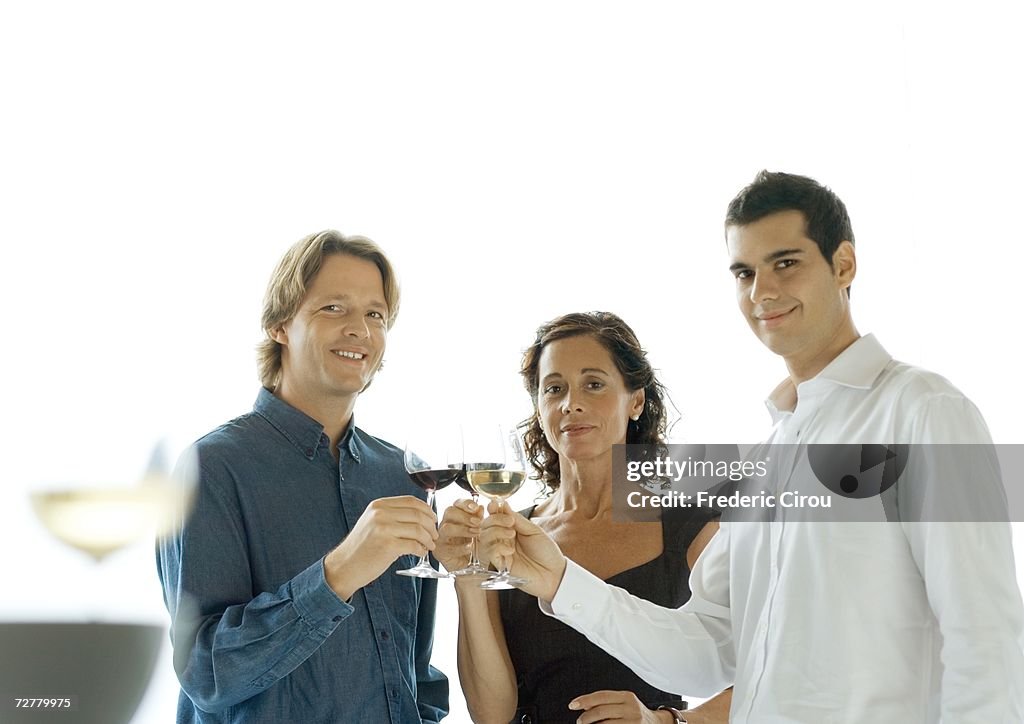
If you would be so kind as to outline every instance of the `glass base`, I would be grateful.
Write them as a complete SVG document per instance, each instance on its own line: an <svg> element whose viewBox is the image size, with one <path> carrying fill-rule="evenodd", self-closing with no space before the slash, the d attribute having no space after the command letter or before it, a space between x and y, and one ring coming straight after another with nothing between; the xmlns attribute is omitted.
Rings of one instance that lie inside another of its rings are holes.
<svg viewBox="0 0 1024 724"><path fill-rule="evenodd" d="M422 562L412 568L395 572L398 575L421 578L433 578L437 579L446 578L450 578L449 574L436 570L428 564Z"/></svg>
<svg viewBox="0 0 1024 724"><path fill-rule="evenodd" d="M454 577L469 577L494 578L498 576L497 572L489 569L478 563L469 565L465 567L454 571L450 571L449 574Z"/></svg>
<svg viewBox="0 0 1024 724"><path fill-rule="evenodd" d="M479 584L479 587L486 590L505 590L517 588L527 583L527 579L522 578L504 573L496 576Z"/></svg>

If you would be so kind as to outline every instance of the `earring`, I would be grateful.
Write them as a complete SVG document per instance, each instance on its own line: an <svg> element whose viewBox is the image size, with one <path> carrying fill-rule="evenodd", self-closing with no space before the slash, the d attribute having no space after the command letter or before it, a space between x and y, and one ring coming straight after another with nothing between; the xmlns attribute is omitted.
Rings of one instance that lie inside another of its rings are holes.
<svg viewBox="0 0 1024 724"><path fill-rule="evenodd" d="M630 418L635 422L639 420L640 415L638 414L635 415Z"/></svg>

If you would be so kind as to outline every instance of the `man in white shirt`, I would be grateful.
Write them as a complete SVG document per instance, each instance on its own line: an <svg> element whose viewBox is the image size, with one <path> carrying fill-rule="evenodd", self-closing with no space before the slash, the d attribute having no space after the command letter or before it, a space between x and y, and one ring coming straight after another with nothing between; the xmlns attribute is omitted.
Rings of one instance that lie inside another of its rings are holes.
<svg viewBox="0 0 1024 724"><path fill-rule="evenodd" d="M513 573L530 580L525 590L539 597L544 611L576 628L660 688L708 696L735 682L730 722L868 723L1024 722L1024 614L1016 580L1010 526L1004 522L813 522L788 520L724 523L691 572L692 599L678 610L660 608L606 584L566 559L538 528L525 519L506 514L489 517L485 537L497 553L513 557ZM851 318L849 289L857 271L853 234L846 208L834 193L807 177L763 172L729 204L725 234L740 310L759 339L786 362L789 374L767 400L774 423L770 444L992 444L987 428L975 406L943 377L893 360L872 335L860 336Z"/></svg>

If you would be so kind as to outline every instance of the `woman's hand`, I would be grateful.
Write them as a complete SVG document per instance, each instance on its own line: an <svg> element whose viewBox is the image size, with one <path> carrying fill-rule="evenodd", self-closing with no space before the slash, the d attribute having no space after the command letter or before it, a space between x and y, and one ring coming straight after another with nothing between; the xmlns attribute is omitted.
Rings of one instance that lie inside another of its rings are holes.
<svg viewBox="0 0 1024 724"><path fill-rule="evenodd" d="M637 724L666 724L674 721L674 717L668 711L655 711L648 708L641 703L633 692L602 690L578 697L569 703L569 709L584 711L576 721L581 724L610 721Z"/></svg>
<svg viewBox="0 0 1024 724"><path fill-rule="evenodd" d="M468 498L459 500L446 510L438 530L438 538L434 551L434 555L447 571L458 570L468 565L473 537L479 536L481 522L483 518L483 507Z"/></svg>
<svg viewBox="0 0 1024 724"><path fill-rule="evenodd" d="M525 578L527 583L519 586L520 589L545 601L550 601L556 593L566 566L566 559L554 541L536 525L519 514L509 511L506 506L499 507L497 502L492 501L488 507L489 516L483 522L481 536L481 559L489 561L500 568L503 562L509 563L512 575Z"/></svg>

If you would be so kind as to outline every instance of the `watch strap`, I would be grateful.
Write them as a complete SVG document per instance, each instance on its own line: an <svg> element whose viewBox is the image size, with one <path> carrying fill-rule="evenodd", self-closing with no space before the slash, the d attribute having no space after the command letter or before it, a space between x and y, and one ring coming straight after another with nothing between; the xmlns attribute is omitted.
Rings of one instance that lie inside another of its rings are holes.
<svg viewBox="0 0 1024 724"><path fill-rule="evenodd" d="M672 707L666 706L659 706L657 710L662 710L670 712L674 718L675 722L681 722L685 724L686 720L683 715L681 711Z"/></svg>

